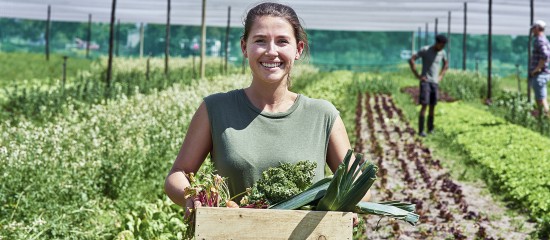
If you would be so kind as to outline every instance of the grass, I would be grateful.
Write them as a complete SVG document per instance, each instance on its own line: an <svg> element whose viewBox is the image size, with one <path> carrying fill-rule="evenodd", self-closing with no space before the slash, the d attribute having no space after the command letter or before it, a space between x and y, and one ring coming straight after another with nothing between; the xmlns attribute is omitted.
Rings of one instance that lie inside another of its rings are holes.
<svg viewBox="0 0 550 240"><path fill-rule="evenodd" d="M434 131L434 133L423 139L423 143L433 150L432 153L436 158L441 159L442 166L450 170L451 175L454 179L475 184L481 183L480 179L482 179L482 172L472 164L472 160L468 159L461 150L453 145L449 146L448 141L441 133Z"/></svg>
<svg viewBox="0 0 550 240"><path fill-rule="evenodd" d="M48 62L43 54L29 53L10 53L0 52L0 72L2 73L0 76L0 88L13 86L15 84L22 86L33 87L47 84L49 85L62 78L63 56L58 54L51 54ZM78 58L68 58L66 67L67 67L66 78L77 78L79 71L85 71L89 70L93 60Z"/></svg>
<svg viewBox="0 0 550 240"><path fill-rule="evenodd" d="M518 80L516 75L510 75L502 78L501 79L501 88L503 91L510 92L517 92L518 90ZM526 92L527 82L527 80L525 74L521 74L523 75L520 75L520 84L521 92Z"/></svg>

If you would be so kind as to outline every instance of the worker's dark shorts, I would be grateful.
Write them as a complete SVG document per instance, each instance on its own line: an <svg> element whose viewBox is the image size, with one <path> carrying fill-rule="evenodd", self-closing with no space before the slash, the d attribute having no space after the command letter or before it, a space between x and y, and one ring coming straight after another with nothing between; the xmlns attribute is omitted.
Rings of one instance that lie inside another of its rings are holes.
<svg viewBox="0 0 550 240"><path fill-rule="evenodd" d="M436 83L425 81L421 81L420 84L420 88L419 103L422 105L435 105L437 104L438 96L438 84Z"/></svg>

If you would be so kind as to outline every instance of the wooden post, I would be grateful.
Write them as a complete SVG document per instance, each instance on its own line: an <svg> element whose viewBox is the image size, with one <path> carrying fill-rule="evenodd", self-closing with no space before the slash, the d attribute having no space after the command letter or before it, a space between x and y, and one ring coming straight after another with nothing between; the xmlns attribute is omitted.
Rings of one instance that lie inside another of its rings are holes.
<svg viewBox="0 0 550 240"><path fill-rule="evenodd" d="M518 85L518 95L521 94L521 79L520 75L519 64L516 63L516 73Z"/></svg>
<svg viewBox="0 0 550 240"><path fill-rule="evenodd" d="M192 54L192 58L193 74L193 79L196 79L197 74L196 71L196 55L194 51Z"/></svg>
<svg viewBox="0 0 550 240"><path fill-rule="evenodd" d="M448 11L448 22L447 35L448 39L447 46L447 58L449 65L449 69L451 66L451 11Z"/></svg>
<svg viewBox="0 0 550 240"><path fill-rule="evenodd" d="M205 58L206 52L205 54L206 48L206 26L205 22L206 8L206 0L202 0L202 8L201 27L201 48L200 67L200 78L204 80L205 74Z"/></svg>
<svg viewBox="0 0 550 240"><path fill-rule="evenodd" d="M435 18L435 22L434 31L436 37L438 34L438 18Z"/></svg>
<svg viewBox="0 0 550 240"><path fill-rule="evenodd" d="M52 6L48 5L47 12L46 30L45 37L45 48L46 60L49 61L50 49L49 50L50 44L50 34L51 16L51 7Z"/></svg>
<svg viewBox="0 0 550 240"><path fill-rule="evenodd" d="M418 37L417 35L418 48L419 50L422 46L421 45L421 27L418 27Z"/></svg>
<svg viewBox="0 0 550 240"><path fill-rule="evenodd" d="M140 42L139 55L141 59L143 56L144 39L144 25L142 21L140 24Z"/></svg>
<svg viewBox="0 0 550 240"><path fill-rule="evenodd" d="M464 19L463 42L463 55L462 68L465 72L466 68L466 61L467 47L466 43L467 37L467 2L464 2Z"/></svg>
<svg viewBox="0 0 550 240"><path fill-rule="evenodd" d="M63 60L62 73L62 90L64 93L66 82L66 74L67 60L68 56L63 56Z"/></svg>
<svg viewBox="0 0 550 240"><path fill-rule="evenodd" d="M415 31L412 31L411 38L411 54L414 54L415 48Z"/></svg>
<svg viewBox="0 0 550 240"><path fill-rule="evenodd" d="M92 14L89 14L88 23L87 41L86 48L86 58L89 58L90 45L91 41L91 35L92 19Z"/></svg>
<svg viewBox="0 0 550 240"><path fill-rule="evenodd" d="M425 28L425 34L424 45L428 45L429 44L428 41L428 26L429 26L427 22L426 21Z"/></svg>
<svg viewBox="0 0 550 240"><path fill-rule="evenodd" d="M110 88L111 84L112 70L112 59L114 36L114 28L115 16L116 4L116 0L112 0L112 5L111 14L110 25L109 46L109 50L108 65L106 83L107 88Z"/></svg>
<svg viewBox="0 0 550 240"><path fill-rule="evenodd" d="M167 3L167 21L166 28L165 47L165 66L164 71L165 75L168 75L169 67L169 54L170 34L170 20L171 4L171 0L168 0Z"/></svg>
<svg viewBox="0 0 550 240"><path fill-rule="evenodd" d="M146 80L149 81L150 71L150 55L149 55L146 61Z"/></svg>
<svg viewBox="0 0 550 240"><path fill-rule="evenodd" d="M120 19L117 20L116 31L116 55L118 58L119 54L120 37Z"/></svg>
<svg viewBox="0 0 550 240"><path fill-rule="evenodd" d="M228 70L228 62L229 44L229 38L230 28L231 10L231 6L229 6L228 9L228 15L226 32L225 41L225 49L224 58L225 56L224 63L224 73L227 74Z"/></svg>
<svg viewBox="0 0 550 240"><path fill-rule="evenodd" d="M531 90L529 73L529 69L531 65L531 54L532 38L532 34L531 29L529 29L528 48L528 57L527 76L527 96L529 104L531 101ZM530 0L530 22L529 26L531 27L533 25L534 21L534 0Z"/></svg>
<svg viewBox="0 0 550 240"><path fill-rule="evenodd" d="M488 13L489 19L488 24L489 22L488 41L488 80L487 78L488 83L487 102L488 103L490 104L492 96L492 45L492 0L489 0L489 8Z"/></svg>

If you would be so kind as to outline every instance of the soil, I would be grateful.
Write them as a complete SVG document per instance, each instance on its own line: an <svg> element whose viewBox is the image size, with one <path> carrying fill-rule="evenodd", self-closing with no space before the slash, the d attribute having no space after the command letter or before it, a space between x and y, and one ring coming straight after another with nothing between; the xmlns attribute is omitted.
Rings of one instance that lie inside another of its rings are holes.
<svg viewBox="0 0 550 240"><path fill-rule="evenodd" d="M379 166L378 177L371 189L374 202L397 200L416 204L416 211L420 216L419 224L412 226L402 221L374 216L365 216L366 228L363 234L368 239L529 239L529 234L535 230L535 225L522 215L511 216L503 204L492 199L483 185L462 182L452 179L448 170L442 167L439 159L434 159L430 149L423 145L421 139L415 136L416 132L405 120L401 110L397 108L389 95L360 95L357 107L356 132L358 139L355 151L365 153L365 157Z"/></svg>

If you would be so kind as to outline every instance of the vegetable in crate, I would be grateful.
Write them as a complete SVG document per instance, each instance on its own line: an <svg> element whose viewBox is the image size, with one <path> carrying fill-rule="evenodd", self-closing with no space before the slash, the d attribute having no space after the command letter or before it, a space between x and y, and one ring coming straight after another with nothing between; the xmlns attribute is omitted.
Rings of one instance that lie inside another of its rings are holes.
<svg viewBox="0 0 550 240"><path fill-rule="evenodd" d="M350 165L350 161L353 151L349 149L343 161L339 166L333 177L326 178L316 183L303 192L287 200L272 206L269 208L276 209L296 209L320 200L314 209L321 211L340 211L353 212L361 214L371 214L391 217L405 221L414 226L418 220L420 215L415 214L415 204L403 203L395 201L375 203L371 202L360 202L362 198L372 185L376 178L377 167L373 163L366 161L359 167L363 155L358 154L354 163Z"/></svg>
<svg viewBox="0 0 550 240"><path fill-rule="evenodd" d="M210 174L202 180L196 178L193 173L189 173L188 178L191 185L184 190L186 200L187 198L196 199L201 202L201 206L216 207L222 207L227 205L227 202L229 202L230 196L228 188L224 178L216 174Z"/></svg>
<svg viewBox="0 0 550 240"><path fill-rule="evenodd" d="M275 203L282 200L289 198L303 191L311 185L315 174L316 163L309 161L301 161L295 164L287 163L283 163L278 167L270 168L262 173L262 179L255 183L252 188L241 194L247 194L241 201L241 205L250 208L267 208L271 202ZM199 200L202 206L215 207L224 207L237 208L240 206L231 200L228 188L224 178L216 174L210 174L202 178L198 178L192 172L187 176L191 185L184 190L186 198L191 198ZM194 231L195 215L191 211L191 216L185 220L188 225L185 237L192 238ZM240 194L233 197L234 198L239 196Z"/></svg>
<svg viewBox="0 0 550 240"><path fill-rule="evenodd" d="M246 195L241 200L241 206L256 208L265 208L269 205L285 200L307 189L312 183L314 177L317 164L315 162L307 161L301 161L294 164L290 163L282 163L280 166L268 169L262 173L262 178L255 183L252 187L246 191Z"/></svg>
<svg viewBox="0 0 550 240"><path fill-rule="evenodd" d="M186 176L189 180L190 186L184 189L185 198L189 200L189 198L198 200L201 206L212 207L239 207L236 203L230 200L229 190L224 178L216 174L208 174L203 177L196 177L192 172ZM190 217L185 218L185 221L188 226L186 233L186 239L192 239L194 234L195 218L194 209L190 209Z"/></svg>

